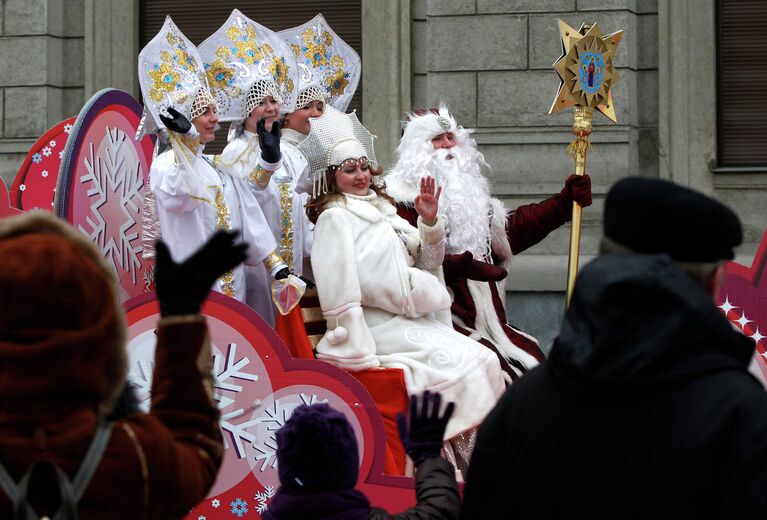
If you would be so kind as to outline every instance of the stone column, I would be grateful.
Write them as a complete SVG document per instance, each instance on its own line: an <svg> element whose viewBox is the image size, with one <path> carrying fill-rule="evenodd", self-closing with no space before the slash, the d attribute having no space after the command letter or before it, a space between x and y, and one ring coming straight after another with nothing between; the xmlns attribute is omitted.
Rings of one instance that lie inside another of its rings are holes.
<svg viewBox="0 0 767 520"><path fill-rule="evenodd" d="M103 88L116 88L124 91L139 99L139 91L137 71L139 0L84 0L85 38L85 93L88 98Z"/></svg>
<svg viewBox="0 0 767 520"><path fill-rule="evenodd" d="M410 109L411 100L410 53L410 31L411 19L410 0L362 0L362 47L363 123L377 138L375 142L376 154L380 165L386 167L391 164L394 150L399 142L400 130L400 123Z"/></svg>
<svg viewBox="0 0 767 520"><path fill-rule="evenodd" d="M0 110L3 114L0 129L0 175L9 186L28 149L35 140L55 124L78 113L83 103L83 0L5 0L3 4L0 45L0 66L4 72L0 77Z"/></svg>

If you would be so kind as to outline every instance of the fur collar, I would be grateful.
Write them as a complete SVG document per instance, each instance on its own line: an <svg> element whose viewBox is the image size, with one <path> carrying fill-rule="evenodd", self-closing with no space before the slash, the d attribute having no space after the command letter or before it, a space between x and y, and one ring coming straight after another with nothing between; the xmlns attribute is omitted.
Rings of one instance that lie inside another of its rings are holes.
<svg viewBox="0 0 767 520"><path fill-rule="evenodd" d="M418 195L419 191L418 187L406 182L400 178L385 179L386 187L386 193L394 199L397 203L413 207L415 197Z"/></svg>

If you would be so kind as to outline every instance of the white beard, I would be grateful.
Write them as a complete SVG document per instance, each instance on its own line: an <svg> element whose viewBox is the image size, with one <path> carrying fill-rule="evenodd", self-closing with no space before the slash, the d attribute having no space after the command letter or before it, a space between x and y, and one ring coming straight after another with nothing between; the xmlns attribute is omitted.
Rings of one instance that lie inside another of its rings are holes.
<svg viewBox="0 0 767 520"><path fill-rule="evenodd" d="M420 178L426 175L433 176L442 188L442 194L439 203L439 213L445 220L447 235L446 253L454 254L470 251L477 260L489 257L491 250L490 213L493 207L489 183L481 171L488 166L468 134L460 137L453 148L433 150L428 140L423 147L420 142L403 150L406 143L402 143L398 150L400 157L396 165L386 176L387 192L398 201L412 204L418 189Z"/></svg>

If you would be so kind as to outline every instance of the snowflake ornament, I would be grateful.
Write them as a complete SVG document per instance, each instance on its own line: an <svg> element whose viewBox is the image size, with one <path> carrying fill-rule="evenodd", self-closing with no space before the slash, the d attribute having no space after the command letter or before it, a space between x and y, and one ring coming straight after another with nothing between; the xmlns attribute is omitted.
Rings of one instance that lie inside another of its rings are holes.
<svg viewBox="0 0 767 520"><path fill-rule="evenodd" d="M141 190L145 184L138 162L127 134L118 129L107 128L105 133L106 149L103 153L96 153L92 145L90 149L90 157L84 159L85 173L79 177L79 182L88 186L87 195L92 202L89 214L85 220L87 226L79 225L79 231L99 248L105 259L118 273L122 271L129 274L134 285L141 268L141 256L143 249L138 232L139 224L136 220L138 208L142 207L144 199Z"/></svg>
<svg viewBox="0 0 767 520"><path fill-rule="evenodd" d="M55 140L50 140L48 144L50 148L55 148L56 144L57 144Z"/></svg>
<svg viewBox="0 0 767 520"><path fill-rule="evenodd" d="M41 176L45 178L48 177L49 173L47 170L43 170L41 173Z"/></svg>
<svg viewBox="0 0 767 520"><path fill-rule="evenodd" d="M48 157L51 155L52 151L50 147L44 147L42 150L42 154L46 157Z"/></svg>
<svg viewBox="0 0 767 520"><path fill-rule="evenodd" d="M19 190L23 192L24 190L25 192L26 188L25 184L21 184L19 187Z"/></svg>
<svg viewBox="0 0 767 520"><path fill-rule="evenodd" d="M268 509L268 500L275 495L275 489L271 486L267 486L263 492L256 492L254 498L258 503L256 506L256 511L260 514Z"/></svg>
<svg viewBox="0 0 767 520"><path fill-rule="evenodd" d="M70 133L72 129L72 125L71 124L68 124L64 125L64 132L68 134Z"/></svg>
<svg viewBox="0 0 767 520"><path fill-rule="evenodd" d="M220 500L218 499L213 499L211 503L211 504L213 508L219 508L220 506Z"/></svg>
<svg viewBox="0 0 767 520"><path fill-rule="evenodd" d="M233 501L230 504L232 514L238 517L241 517L248 513L247 502L239 498L238 498Z"/></svg>
<svg viewBox="0 0 767 520"><path fill-rule="evenodd" d="M42 160L42 156L40 153L36 153L32 155L32 160L35 164L39 164Z"/></svg>
<svg viewBox="0 0 767 520"><path fill-rule="evenodd" d="M320 401L315 393L310 396L302 393L298 395L300 402L295 401L295 396L289 396L283 399L275 399L271 407L264 409L262 416L248 422L253 423L265 424L268 435L264 438L260 439L256 439L252 446L255 450L259 452L255 457L255 461L262 461L258 471L264 472L269 466L273 469L277 469L277 457L276 452L277 448L276 437L276 431L283 427L292 414L295 408L301 404L311 405L320 402L328 403L327 399Z"/></svg>
<svg viewBox="0 0 767 520"><path fill-rule="evenodd" d="M197 520L206 520L206 516L204 515L199 515Z"/></svg>

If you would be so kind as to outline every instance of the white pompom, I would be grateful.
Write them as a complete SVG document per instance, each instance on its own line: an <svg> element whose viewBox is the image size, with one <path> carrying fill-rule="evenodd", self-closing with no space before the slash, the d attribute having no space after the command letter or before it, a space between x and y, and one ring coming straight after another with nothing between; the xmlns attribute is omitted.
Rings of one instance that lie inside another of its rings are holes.
<svg viewBox="0 0 767 520"><path fill-rule="evenodd" d="M340 343L344 341L348 338L348 332L346 328L342 326L338 326L327 334L327 338L330 343L335 345Z"/></svg>

